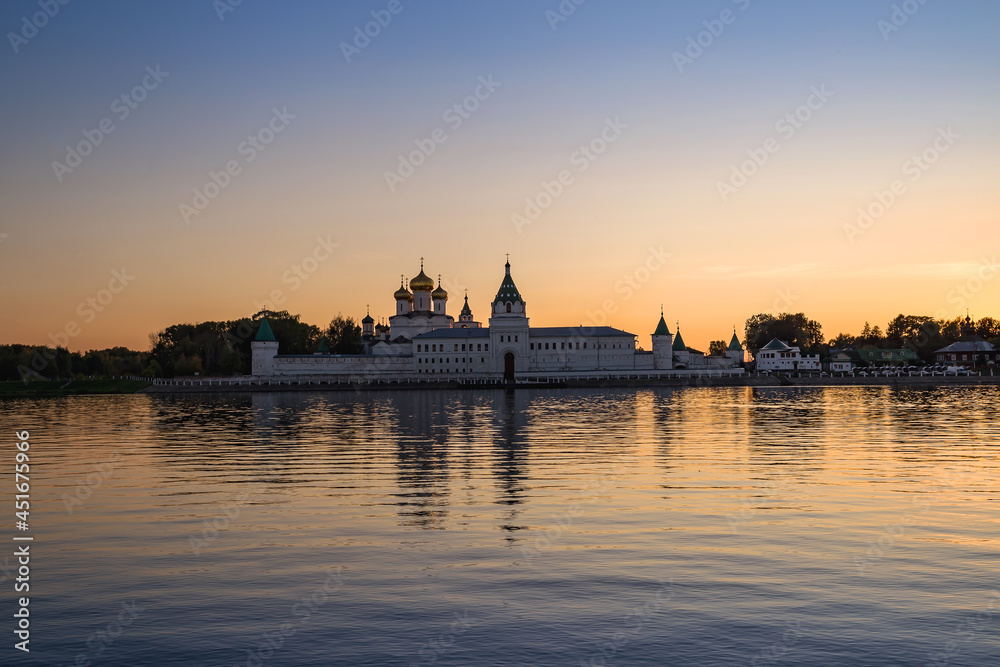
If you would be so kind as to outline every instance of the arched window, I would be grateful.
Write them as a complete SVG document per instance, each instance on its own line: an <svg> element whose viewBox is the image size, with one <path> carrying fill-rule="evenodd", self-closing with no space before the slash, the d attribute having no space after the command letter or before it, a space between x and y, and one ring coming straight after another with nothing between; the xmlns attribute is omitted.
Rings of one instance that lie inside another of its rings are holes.
<svg viewBox="0 0 1000 667"><path fill-rule="evenodd" d="M511 312L512 304L509 302L507 302L506 305L506 312L509 313Z"/></svg>
<svg viewBox="0 0 1000 667"><path fill-rule="evenodd" d="M518 341L518 337L516 334L514 337L514 342L517 343Z"/></svg>

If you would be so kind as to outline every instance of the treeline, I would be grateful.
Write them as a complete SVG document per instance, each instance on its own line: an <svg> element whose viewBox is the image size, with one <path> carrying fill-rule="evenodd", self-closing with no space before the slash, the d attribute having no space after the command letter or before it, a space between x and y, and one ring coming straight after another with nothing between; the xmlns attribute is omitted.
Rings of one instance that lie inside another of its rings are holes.
<svg viewBox="0 0 1000 667"><path fill-rule="evenodd" d="M835 349L911 349L926 362L933 362L935 351L957 341L962 337L966 318L958 317L950 320L938 319L929 316L899 315L889 322L884 331L878 325L872 326L867 321L858 335L841 333L825 342L820 324L801 313L772 315L764 313L749 317L745 324L744 346L753 353L775 338L802 349L803 353L824 355ZM976 334L1000 348L1000 321L990 317L984 317L971 323Z"/></svg>
<svg viewBox="0 0 1000 667"><path fill-rule="evenodd" d="M151 377L169 377L194 375L223 376L251 373L251 343L255 338L263 312L237 320L173 325L150 335L150 351L138 352L119 347L80 353L61 348L19 345L0 345L0 380L105 378L124 375ZM282 312L266 312L270 327L281 344L280 353L285 354L309 354L316 352L325 336L331 353L338 354L362 353L361 328L352 318L338 315L324 328L302 322L300 316Z"/></svg>
<svg viewBox="0 0 1000 667"><path fill-rule="evenodd" d="M126 375L148 375L148 353L133 351L123 347L118 347L84 352L71 352L65 348L13 344L0 346L0 379L7 380L104 378Z"/></svg>

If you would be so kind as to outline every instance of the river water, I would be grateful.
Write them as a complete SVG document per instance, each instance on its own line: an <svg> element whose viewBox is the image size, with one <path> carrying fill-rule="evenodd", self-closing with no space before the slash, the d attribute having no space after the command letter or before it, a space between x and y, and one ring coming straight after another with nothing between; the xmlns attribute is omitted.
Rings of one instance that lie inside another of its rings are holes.
<svg viewBox="0 0 1000 667"><path fill-rule="evenodd" d="M94 396L0 402L8 463L14 469L14 430L29 430L31 450L30 579L31 653L13 650L13 546L3 552L6 623L2 663L50 665L941 665L1000 666L1000 388L800 387L322 393ZM6 484L0 502L13 508L13 485Z"/></svg>

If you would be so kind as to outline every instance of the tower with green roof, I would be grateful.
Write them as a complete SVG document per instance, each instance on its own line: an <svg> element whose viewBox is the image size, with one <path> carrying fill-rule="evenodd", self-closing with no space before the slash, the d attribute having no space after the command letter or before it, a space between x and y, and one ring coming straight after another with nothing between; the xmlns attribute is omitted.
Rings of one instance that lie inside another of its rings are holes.
<svg viewBox="0 0 1000 667"><path fill-rule="evenodd" d="M252 370L253 375L272 375L274 371L274 358L278 352L279 344L265 315L261 320L255 339L251 342Z"/></svg>
<svg viewBox="0 0 1000 667"><path fill-rule="evenodd" d="M528 370L529 356L529 319L526 315L526 304L512 279L509 257L505 265L505 273L491 307L491 316L489 320L490 350L494 373L501 374L509 381L513 381L515 372L522 372Z"/></svg>
<svg viewBox="0 0 1000 667"><path fill-rule="evenodd" d="M734 328L732 337L727 349L726 356L733 360L734 367L743 364L745 357L744 349L743 348L736 333L735 326Z"/></svg>
<svg viewBox="0 0 1000 667"><path fill-rule="evenodd" d="M661 316L657 325L652 335L652 349L654 360L654 369L659 370L669 370L673 368L673 336L668 327L664 318L662 306L661 307Z"/></svg>

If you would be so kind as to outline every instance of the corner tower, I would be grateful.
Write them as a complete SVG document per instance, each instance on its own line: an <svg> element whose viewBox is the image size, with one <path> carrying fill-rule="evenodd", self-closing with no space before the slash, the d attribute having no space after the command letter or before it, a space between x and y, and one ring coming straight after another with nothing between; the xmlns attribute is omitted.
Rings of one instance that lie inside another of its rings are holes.
<svg viewBox="0 0 1000 667"><path fill-rule="evenodd" d="M268 321L265 316L261 321L255 339L251 343L251 360L252 374L258 376L268 376L274 374L274 358L278 352L279 344L271 329Z"/></svg>
<svg viewBox="0 0 1000 667"><path fill-rule="evenodd" d="M726 354L726 356L733 360L733 365L742 365L745 358L744 350L739 340L734 326L733 335L728 347Z"/></svg>
<svg viewBox="0 0 1000 667"><path fill-rule="evenodd" d="M661 307L661 316L657 325L652 335L652 350L654 358L654 369L659 370L669 370L673 368L673 337L665 321L663 314L662 305Z"/></svg>

